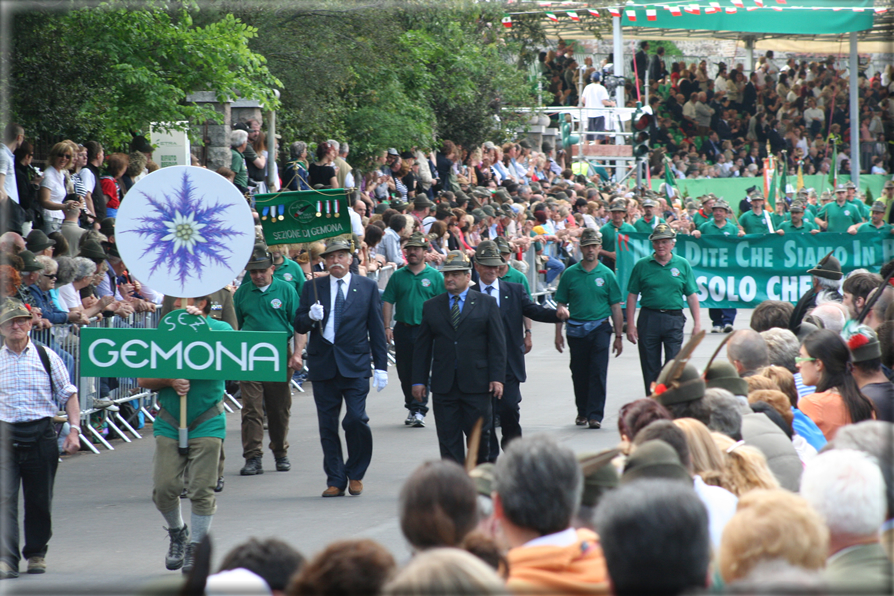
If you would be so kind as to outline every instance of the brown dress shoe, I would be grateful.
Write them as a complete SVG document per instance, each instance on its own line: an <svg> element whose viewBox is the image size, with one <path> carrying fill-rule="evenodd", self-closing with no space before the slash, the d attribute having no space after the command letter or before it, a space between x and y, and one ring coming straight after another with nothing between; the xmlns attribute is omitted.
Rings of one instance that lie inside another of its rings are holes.
<svg viewBox="0 0 894 596"><path fill-rule="evenodd" d="M363 486L362 481L358 480L349 480L349 493L352 495L357 496L361 494L363 490Z"/></svg>
<svg viewBox="0 0 894 596"><path fill-rule="evenodd" d="M322 493L322 497L337 497L344 496L345 493L343 489L340 489L336 487L330 486Z"/></svg>

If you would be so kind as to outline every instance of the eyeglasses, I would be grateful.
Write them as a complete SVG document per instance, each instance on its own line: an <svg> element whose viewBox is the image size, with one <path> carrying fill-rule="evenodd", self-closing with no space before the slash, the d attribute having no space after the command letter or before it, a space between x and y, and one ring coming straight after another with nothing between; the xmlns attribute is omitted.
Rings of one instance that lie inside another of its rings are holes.
<svg viewBox="0 0 894 596"><path fill-rule="evenodd" d="M31 318L17 317L18 318L11 319L3 323L0 327L11 328L17 326L24 327L32 322Z"/></svg>
<svg viewBox="0 0 894 596"><path fill-rule="evenodd" d="M64 154L60 156L60 157L64 159L71 159L72 155L70 154Z"/></svg>
<svg viewBox="0 0 894 596"><path fill-rule="evenodd" d="M806 362L811 362L816 361L816 358L802 357L796 357L795 360L796 364L800 364Z"/></svg>
<svg viewBox="0 0 894 596"><path fill-rule="evenodd" d="M58 276L55 274L42 274L43 276L51 279L56 280Z"/></svg>

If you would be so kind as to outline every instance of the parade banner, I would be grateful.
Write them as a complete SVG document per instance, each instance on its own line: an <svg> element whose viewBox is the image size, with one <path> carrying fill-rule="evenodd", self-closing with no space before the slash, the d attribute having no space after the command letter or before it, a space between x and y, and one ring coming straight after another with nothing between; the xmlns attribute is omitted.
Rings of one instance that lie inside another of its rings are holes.
<svg viewBox="0 0 894 596"><path fill-rule="evenodd" d="M347 190L343 189L323 189L321 190L299 191L259 194L255 196L256 209L259 213L265 239L268 245L313 242L327 238L351 233L352 229L348 212Z"/></svg>
<svg viewBox="0 0 894 596"><path fill-rule="evenodd" d="M765 300L780 300L795 303L810 289L812 282L807 272L832 250L840 262L844 274L860 267L876 273L885 262L894 258L894 235L866 232L855 234L825 232L817 234L753 234L740 237L706 236L697 239L687 235L678 235L674 253L687 259L692 266L698 288L698 297L702 308L753 308ZM636 260L652 254L652 246L646 233L618 234L617 251L617 273L622 295L626 301L628 279Z"/></svg>
<svg viewBox="0 0 894 596"><path fill-rule="evenodd" d="M80 375L86 377L131 377L202 380L287 381L288 332L212 331L205 318L188 314L186 310L176 310L163 316L157 329L82 328L80 342L81 363Z"/></svg>

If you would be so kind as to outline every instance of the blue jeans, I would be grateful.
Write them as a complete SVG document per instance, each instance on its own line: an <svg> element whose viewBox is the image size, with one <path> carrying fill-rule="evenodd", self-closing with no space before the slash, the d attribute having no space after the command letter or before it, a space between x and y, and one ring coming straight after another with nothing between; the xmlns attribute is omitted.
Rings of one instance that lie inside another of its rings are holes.
<svg viewBox="0 0 894 596"><path fill-rule="evenodd" d="M546 264L547 271L546 272L546 281L547 285L551 284L565 269L565 265L558 259L550 256Z"/></svg>

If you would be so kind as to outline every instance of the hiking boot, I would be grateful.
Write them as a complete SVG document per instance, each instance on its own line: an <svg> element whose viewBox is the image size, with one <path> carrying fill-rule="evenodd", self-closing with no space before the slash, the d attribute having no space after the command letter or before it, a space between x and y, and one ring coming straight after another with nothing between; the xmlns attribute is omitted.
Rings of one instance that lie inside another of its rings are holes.
<svg viewBox="0 0 894 596"><path fill-rule="evenodd" d="M47 567L45 558L40 556L33 556L28 558L27 563L27 573L32 574L42 574L46 572Z"/></svg>
<svg viewBox="0 0 894 596"><path fill-rule="evenodd" d="M275 458L275 467L276 471L281 472L287 472L291 470L291 465L288 457L286 456Z"/></svg>
<svg viewBox="0 0 894 596"><path fill-rule="evenodd" d="M182 528L176 529L166 528L169 534L170 540L169 549L165 559L165 565L168 570L176 570L181 568L184 563L185 553L189 536L189 532L186 524Z"/></svg>
<svg viewBox="0 0 894 596"><path fill-rule="evenodd" d="M260 456L252 458L246 459L246 463L244 467L240 470L240 475L246 476L249 475L258 475L263 474L262 459Z"/></svg>
<svg viewBox="0 0 894 596"><path fill-rule="evenodd" d="M217 483L213 490L215 493L219 493L223 491L225 482L223 477L222 476L218 478Z"/></svg>
<svg viewBox="0 0 894 596"><path fill-rule="evenodd" d="M193 569L195 560L195 553L198 543L190 542L186 546L182 566L182 572L184 575L189 573Z"/></svg>

